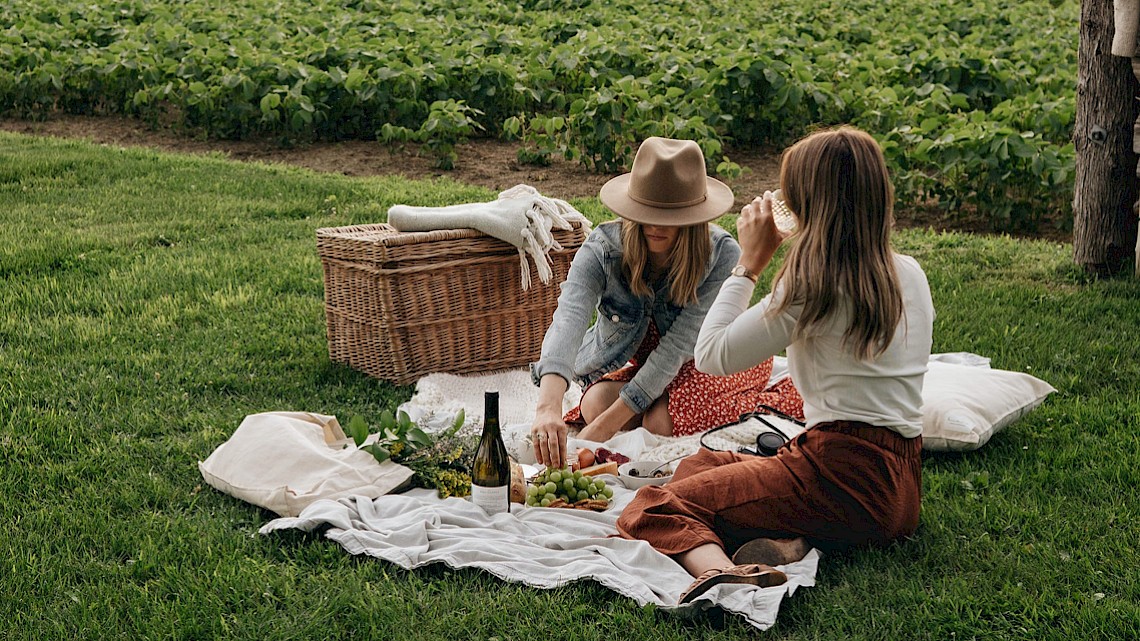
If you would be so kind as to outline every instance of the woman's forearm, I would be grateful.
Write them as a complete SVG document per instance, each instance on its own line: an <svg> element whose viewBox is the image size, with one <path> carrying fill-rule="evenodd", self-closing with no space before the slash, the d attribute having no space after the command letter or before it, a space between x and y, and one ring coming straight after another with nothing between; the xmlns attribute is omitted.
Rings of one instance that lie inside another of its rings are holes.
<svg viewBox="0 0 1140 641"><path fill-rule="evenodd" d="M743 371L782 351L788 344L796 321L786 312L774 318L766 315L769 298L754 307L748 307L753 288L751 280L741 277L734 277L727 280L707 316L698 336L694 354L695 368L704 373L721 376Z"/></svg>
<svg viewBox="0 0 1140 641"><path fill-rule="evenodd" d="M597 442L605 442L614 436L626 426L637 415L636 411L629 407L619 395L612 404L585 427L579 434L579 438Z"/></svg>
<svg viewBox="0 0 1140 641"><path fill-rule="evenodd" d="M546 374L540 379L539 398L536 409L538 413L557 413L558 417L562 415L562 402L565 394L569 387L567 382L562 376L555 374Z"/></svg>

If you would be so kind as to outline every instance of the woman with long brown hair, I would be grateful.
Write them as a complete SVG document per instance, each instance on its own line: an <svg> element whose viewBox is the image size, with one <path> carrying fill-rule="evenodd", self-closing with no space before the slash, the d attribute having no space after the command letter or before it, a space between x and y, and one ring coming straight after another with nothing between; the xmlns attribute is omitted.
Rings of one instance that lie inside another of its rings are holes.
<svg viewBox="0 0 1140 641"><path fill-rule="evenodd" d="M883 155L874 138L861 131L846 127L810 135L786 151L781 168L781 188L787 205L797 218L798 230L791 235L780 231L773 220L773 194L767 193L744 208L738 224L742 272L761 273L785 239L794 238L768 297L749 309L754 282L741 276L727 279L706 318L694 350L699 370L718 375L744 370L786 349L791 376L803 398L807 429L769 458L703 450L681 462L670 485L642 488L617 522L623 536L648 540L655 548L672 556L697 579L678 601L686 604L722 582L764 586L780 585L787 577L770 566L800 559L813 545L829 549L868 544L881 545L914 532L918 524L921 487L921 391L931 347L934 310L926 277L916 260L891 250L893 193Z"/></svg>
<svg viewBox="0 0 1140 641"><path fill-rule="evenodd" d="M715 296L741 255L739 245L729 233L710 223L734 202L730 188L707 175L703 153L694 141L649 138L640 146L630 173L614 178L601 189L600 200L621 219L597 226L577 252L564 284L552 322L545 336L539 361L532 365L532 375L541 392L532 432L536 460L548 466L565 467L567 459L566 444L569 425L582 428L577 437L602 443L621 430L639 426L665 436L692 434L738 418L742 412L752 409L767 385L772 363L768 358L730 376L713 376L696 371L692 358L698 331ZM571 380L586 387L579 407L563 416L562 398Z"/></svg>

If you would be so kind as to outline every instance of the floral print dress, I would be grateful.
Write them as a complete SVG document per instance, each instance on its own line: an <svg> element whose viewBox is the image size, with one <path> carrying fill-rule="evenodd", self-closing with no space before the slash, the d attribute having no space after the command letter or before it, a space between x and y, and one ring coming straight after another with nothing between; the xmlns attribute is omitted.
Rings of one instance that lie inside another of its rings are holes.
<svg viewBox="0 0 1140 641"><path fill-rule="evenodd" d="M668 411L673 423L673 436L687 436L738 420L741 415L753 411L764 405L799 419L803 419L803 401L790 378L785 378L773 385L768 385L772 373L773 359L769 359L747 370L726 376L714 376L697 371L693 359L684 363L675 378L665 389L668 399ZM660 334L655 323L650 322L647 332L637 351L626 366L602 376L599 380L625 382L630 381L660 342ZM573 427L584 426L579 405L565 415L564 420Z"/></svg>

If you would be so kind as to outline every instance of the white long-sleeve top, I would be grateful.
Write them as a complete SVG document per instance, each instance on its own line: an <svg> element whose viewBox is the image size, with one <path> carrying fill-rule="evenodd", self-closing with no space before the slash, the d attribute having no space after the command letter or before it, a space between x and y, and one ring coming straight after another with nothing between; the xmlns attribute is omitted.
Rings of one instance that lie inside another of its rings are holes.
<svg viewBox="0 0 1140 641"><path fill-rule="evenodd" d="M774 298L782 295L782 287L749 309L754 284L746 277L727 278L703 323L695 347L695 364L699 371L715 375L725 375L745 370L786 349L791 377L804 400L804 413L808 426L836 420L859 421L891 429L908 439L922 434L922 385L931 351L934 310L926 275L914 258L896 253L895 262L905 313L888 348L872 360L860 360L843 347L843 334L849 325L850 309L843 306L830 318L810 329L807 336L792 344L791 335L803 306L793 306L773 318L765 315Z"/></svg>

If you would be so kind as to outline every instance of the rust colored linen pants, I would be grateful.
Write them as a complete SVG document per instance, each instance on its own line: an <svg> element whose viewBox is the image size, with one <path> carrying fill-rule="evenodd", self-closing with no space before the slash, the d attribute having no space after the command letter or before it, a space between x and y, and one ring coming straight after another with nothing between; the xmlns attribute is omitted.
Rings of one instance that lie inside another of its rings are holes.
<svg viewBox="0 0 1140 641"><path fill-rule="evenodd" d="M774 457L762 457L703 449L682 461L669 485L642 487L617 521L618 531L626 538L647 540L656 550L668 555L680 554L710 542L721 546L730 555L746 541L759 537L782 538L803 536L813 545L829 551L859 545L881 545L914 532L918 526L921 490L921 436L909 440L888 429L857 422L837 421L813 426L782 447Z"/></svg>

